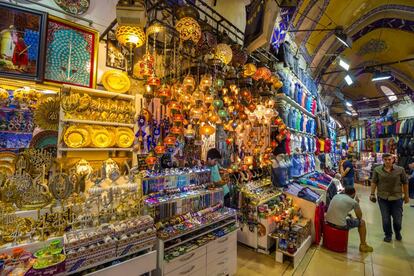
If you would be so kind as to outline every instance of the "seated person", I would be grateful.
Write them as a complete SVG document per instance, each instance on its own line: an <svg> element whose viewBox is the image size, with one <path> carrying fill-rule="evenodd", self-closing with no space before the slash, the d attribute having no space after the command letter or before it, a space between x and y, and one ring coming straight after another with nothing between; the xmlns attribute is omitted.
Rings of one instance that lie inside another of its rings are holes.
<svg viewBox="0 0 414 276"><path fill-rule="evenodd" d="M373 248L366 243L366 224L362 217L362 213L361 209L359 205L359 200L356 196L356 192L354 187L349 186L345 186L344 194L339 194L333 197L332 201L330 203L325 219L330 225L338 229L344 229L348 230L357 227L359 233L360 239L360 243L359 250L362 252L372 252ZM353 218L349 214L353 209L357 218Z"/></svg>

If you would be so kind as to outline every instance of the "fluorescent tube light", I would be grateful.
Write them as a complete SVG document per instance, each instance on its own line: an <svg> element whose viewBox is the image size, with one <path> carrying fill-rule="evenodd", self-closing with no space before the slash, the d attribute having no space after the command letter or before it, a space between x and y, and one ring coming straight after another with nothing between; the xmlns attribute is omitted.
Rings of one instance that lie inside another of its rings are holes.
<svg viewBox="0 0 414 276"><path fill-rule="evenodd" d="M353 83L353 81L350 75L346 75L344 79L348 85L352 85Z"/></svg>

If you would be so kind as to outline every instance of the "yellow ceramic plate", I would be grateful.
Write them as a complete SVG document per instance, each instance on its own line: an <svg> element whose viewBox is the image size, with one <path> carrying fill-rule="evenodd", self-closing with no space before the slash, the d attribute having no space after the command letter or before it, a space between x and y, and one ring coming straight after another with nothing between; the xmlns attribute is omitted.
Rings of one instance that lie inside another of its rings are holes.
<svg viewBox="0 0 414 276"><path fill-rule="evenodd" d="M81 148L86 147L90 144L91 140L89 133L87 128L82 126L77 125L73 125L66 129L64 136L64 141L67 146L73 148Z"/></svg>
<svg viewBox="0 0 414 276"><path fill-rule="evenodd" d="M102 83L106 90L113 92L122 93L123 93L127 92L130 88L131 84L130 80L126 74L122 72L115 70L109 70L104 73L102 77Z"/></svg>
<svg viewBox="0 0 414 276"><path fill-rule="evenodd" d="M112 141L111 136L109 132L106 128L102 127L95 127L91 129L91 136L92 144L94 147L103 148L109 147Z"/></svg>
<svg viewBox="0 0 414 276"><path fill-rule="evenodd" d="M116 139L118 147L124 148L128 148L131 147L134 141L135 136L133 131L129 128L119 127L116 132Z"/></svg>

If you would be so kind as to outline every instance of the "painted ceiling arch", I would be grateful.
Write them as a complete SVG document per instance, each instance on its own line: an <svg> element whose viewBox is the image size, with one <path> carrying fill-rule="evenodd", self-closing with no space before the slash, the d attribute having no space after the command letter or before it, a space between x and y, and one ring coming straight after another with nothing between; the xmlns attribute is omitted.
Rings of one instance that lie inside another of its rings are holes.
<svg viewBox="0 0 414 276"><path fill-rule="evenodd" d="M350 62L352 68L358 67L370 62L380 64L414 57L414 0L301 0L290 28L299 30L304 29L327 28L332 29L338 26L343 26L346 32L354 41L352 49L344 48L336 39L333 31L322 31L291 33L294 37L296 44L300 46L301 51L313 74L320 81L340 88L344 94L350 98L377 97L385 95L371 81L372 73L361 71L353 72L358 86L343 86L345 73L323 74L328 72L341 70L336 63L338 54ZM383 69L388 68L394 76L389 83L395 90L410 95L414 100L414 62L387 65ZM333 90L328 86L323 86L327 90Z"/></svg>

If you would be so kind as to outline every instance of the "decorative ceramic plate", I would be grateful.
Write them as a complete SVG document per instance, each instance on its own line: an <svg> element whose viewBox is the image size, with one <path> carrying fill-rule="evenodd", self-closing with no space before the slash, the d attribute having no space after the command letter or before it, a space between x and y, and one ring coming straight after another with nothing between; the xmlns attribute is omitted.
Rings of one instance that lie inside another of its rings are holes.
<svg viewBox="0 0 414 276"><path fill-rule="evenodd" d="M65 131L64 136L64 141L67 146L73 148L81 148L86 147L90 144L91 140L89 133L89 132L86 127L76 125L72 125Z"/></svg>
<svg viewBox="0 0 414 276"><path fill-rule="evenodd" d="M56 131L50 130L46 130L48 131L42 131L36 134L32 139L29 146L31 148L43 149L48 148L55 147L57 146L58 132Z"/></svg>
<svg viewBox="0 0 414 276"><path fill-rule="evenodd" d="M44 269L48 267L54 266L62 262L66 259L66 256L62 254L60 254L56 257L56 261L52 263L48 263L47 261L47 264L37 261L40 259L37 259L33 266L33 269L37 270L42 269Z"/></svg>
<svg viewBox="0 0 414 276"><path fill-rule="evenodd" d="M54 1L60 8L66 12L73 14L78 15L84 14L88 9L90 5L90 0L54 0Z"/></svg>
<svg viewBox="0 0 414 276"><path fill-rule="evenodd" d="M116 134L117 145L122 148L127 148L131 147L134 141L135 136L133 131L129 128L128 128L121 127L117 129Z"/></svg>
<svg viewBox="0 0 414 276"><path fill-rule="evenodd" d="M111 143L111 136L109 132L106 128L102 127L95 127L90 130L92 144L94 147L103 148L109 147Z"/></svg>
<svg viewBox="0 0 414 276"><path fill-rule="evenodd" d="M7 151L2 151L4 152L0 152L0 161L6 161L4 162L14 163L17 157L17 154L13 152Z"/></svg>
<svg viewBox="0 0 414 276"><path fill-rule="evenodd" d="M122 93L123 93L127 92L130 88L131 84L130 80L126 74L122 72L115 70L109 70L104 73L102 77L102 83L106 90L113 92Z"/></svg>

